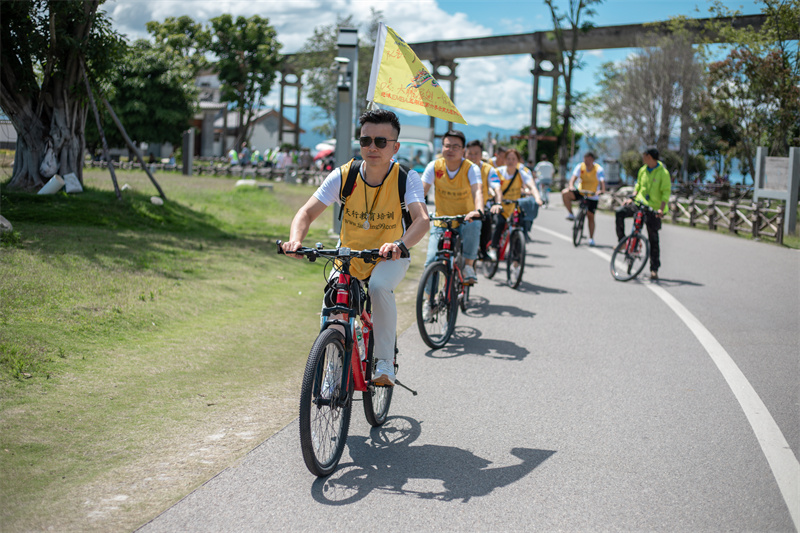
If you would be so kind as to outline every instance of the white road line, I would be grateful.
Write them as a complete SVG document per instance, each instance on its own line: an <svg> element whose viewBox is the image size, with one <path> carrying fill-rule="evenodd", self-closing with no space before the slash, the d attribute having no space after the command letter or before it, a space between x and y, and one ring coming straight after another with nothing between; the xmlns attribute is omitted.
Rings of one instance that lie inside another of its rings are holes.
<svg viewBox="0 0 800 533"><path fill-rule="evenodd" d="M790 513L796 530L800 531L800 465L779 427L763 402L745 376L727 352L708 329L683 305L662 287L651 283L646 286L668 306L686 325L705 349L725 379L745 414L768 462ZM571 238L538 225L535 229L571 243ZM588 248L588 250L608 262L612 259L609 255L595 248Z"/></svg>

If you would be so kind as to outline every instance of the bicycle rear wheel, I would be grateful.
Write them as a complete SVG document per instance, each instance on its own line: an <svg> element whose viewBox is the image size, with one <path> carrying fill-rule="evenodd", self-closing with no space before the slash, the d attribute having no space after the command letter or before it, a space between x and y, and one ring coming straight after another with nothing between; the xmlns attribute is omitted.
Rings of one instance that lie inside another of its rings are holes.
<svg viewBox="0 0 800 533"><path fill-rule="evenodd" d="M520 285L525 265L525 239L522 230L516 230L511 233L509 240L508 252L506 259L507 281L508 285L516 289Z"/></svg>
<svg viewBox="0 0 800 533"><path fill-rule="evenodd" d="M367 391L362 392L365 416L369 424L373 427L377 427L381 426L386 422L391 402L394 387L388 386L377 386L371 383L377 361L374 356L374 344L372 335L370 335L370 346L368 350L367 363L367 373L365 377L367 382ZM395 375L397 372L397 355L398 351L395 340L395 350L394 365Z"/></svg>
<svg viewBox="0 0 800 533"><path fill-rule="evenodd" d="M580 209L575 219L573 226L573 243L576 248L580 243L583 237L583 229L586 212L584 209Z"/></svg>
<svg viewBox="0 0 800 533"><path fill-rule="evenodd" d="M610 266L611 273L614 278L620 281L627 281L636 277L644 268L649 258L650 250L650 244L647 238L640 234L632 234L620 241L616 247L612 255Z"/></svg>
<svg viewBox="0 0 800 533"><path fill-rule="evenodd" d="M343 334L333 329L326 329L317 338L311 349L306 366L301 387L299 423L301 450L306 465L310 472L319 477L327 476L334 471L342 455L349 429L352 403L351 399L352 390L348 392L345 403L339 399L341 388L346 381L352 384L352 380L345 379L349 370L343 367L345 351Z"/></svg>
<svg viewBox="0 0 800 533"><path fill-rule="evenodd" d="M482 260L481 265L481 270L483 274L487 279L491 279L496 273L498 268L499 262L493 260L487 256Z"/></svg>
<svg viewBox="0 0 800 533"><path fill-rule="evenodd" d="M423 343L432 348L441 348L446 344L453 332L458 309L458 301L452 277L448 275L448 268L443 262L439 261L429 264L421 277L418 289L416 306L418 327Z"/></svg>

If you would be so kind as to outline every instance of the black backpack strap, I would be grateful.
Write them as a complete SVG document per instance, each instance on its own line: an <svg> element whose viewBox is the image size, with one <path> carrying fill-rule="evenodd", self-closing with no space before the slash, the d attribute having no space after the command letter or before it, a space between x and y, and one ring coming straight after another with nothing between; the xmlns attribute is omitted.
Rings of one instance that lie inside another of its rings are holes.
<svg viewBox="0 0 800 533"><path fill-rule="evenodd" d="M507 193L511 186L513 184L519 173L519 169L516 169L514 175L506 187L503 192L503 196Z"/></svg>
<svg viewBox="0 0 800 533"><path fill-rule="evenodd" d="M405 230L412 224L412 218L405 202L406 186L407 184L408 170L400 164L398 180L398 190L404 226Z"/></svg>
<svg viewBox="0 0 800 533"><path fill-rule="evenodd" d="M347 176L344 181L340 196L341 208L339 211L339 219L341 222L344 210L344 206L347 200L352 193L359 171L361 165L356 163L355 159L351 160L349 170Z"/></svg>

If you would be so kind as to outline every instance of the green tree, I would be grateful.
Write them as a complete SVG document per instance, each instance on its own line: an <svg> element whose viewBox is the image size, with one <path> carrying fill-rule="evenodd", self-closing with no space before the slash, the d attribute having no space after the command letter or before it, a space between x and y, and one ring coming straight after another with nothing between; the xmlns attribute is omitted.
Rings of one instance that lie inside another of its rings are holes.
<svg viewBox="0 0 800 533"><path fill-rule="evenodd" d="M151 21L146 24L146 28L153 38L154 42L157 47L176 54L187 61L195 77L200 71L209 67L209 62L205 55L210 42L210 34L208 29L188 16L184 15L180 17L167 17L163 22Z"/></svg>
<svg viewBox="0 0 800 533"><path fill-rule="evenodd" d="M561 72L564 82L565 90L562 117L563 121L559 145L559 169L562 182L567 173L568 151L570 124L575 96L572 90L572 83L574 70L582 68L581 55L577 51L579 35L586 32L593 27L593 23L583 18L592 16L597 13L591 6L600 4L603 0L568 0L569 7L568 14L562 14L552 0L544 0L550 11L554 27L554 33L561 56ZM571 31L569 43L563 27L565 23L569 24Z"/></svg>
<svg viewBox="0 0 800 533"><path fill-rule="evenodd" d="M9 188L35 191L44 184L39 168L46 151L47 142L51 141L60 174L74 173L82 178L83 152L87 106L83 79L85 67L92 82L100 83L115 69L115 62L124 50L124 41L113 29L104 12L98 11L101 1L20 0L0 2L0 43L0 106L9 117L18 134L14 167Z"/></svg>
<svg viewBox="0 0 800 533"><path fill-rule="evenodd" d="M321 110L316 118L326 119L325 123L314 128L321 134L332 136L335 129L335 116L337 100L336 90L338 73L331 67L337 54L338 28L343 27L356 27L352 15L347 17L338 17L336 23L316 27L312 35L306 42L300 52L295 56L294 60L298 68L304 71L303 79L307 97ZM383 13L372 8L370 21L364 37L359 39L358 81L355 116L360 116L366 106L366 98L374 49L374 44L379 24L383 17Z"/></svg>
<svg viewBox="0 0 800 533"><path fill-rule="evenodd" d="M105 95L132 140L136 142L161 143L168 142L179 146L182 134L190 124L195 108L197 93L191 64L165 47L158 47L143 39L135 42L111 76L107 84L108 91ZM110 145L124 146L124 140L110 117L105 115L103 129ZM89 121L86 130L86 143L89 148L96 147L100 141L94 121Z"/></svg>
<svg viewBox="0 0 800 533"><path fill-rule="evenodd" d="M711 21L709 28L721 35L722 40L731 44L732 49L723 60L711 63L709 67L708 98L705 112L710 123L729 125L734 131L730 137L738 141L727 145L722 157L735 157L739 159L744 174L754 175L756 147L766 146L772 156L786 156L790 145L800 143L800 0L764 0L762 13L767 17L761 30L733 28L729 25ZM711 10L716 17L738 15L717 2Z"/></svg>
<svg viewBox="0 0 800 533"><path fill-rule="evenodd" d="M263 99L269 92L281 63L280 48L276 32L267 19L256 15L246 18L240 16L234 21L231 15L227 14L210 19L210 38L207 49L217 57L214 66L221 82L221 97L223 101L234 102L238 113L239 123L235 146L239 147L243 141L248 140L251 133L251 123L260 106Z"/></svg>

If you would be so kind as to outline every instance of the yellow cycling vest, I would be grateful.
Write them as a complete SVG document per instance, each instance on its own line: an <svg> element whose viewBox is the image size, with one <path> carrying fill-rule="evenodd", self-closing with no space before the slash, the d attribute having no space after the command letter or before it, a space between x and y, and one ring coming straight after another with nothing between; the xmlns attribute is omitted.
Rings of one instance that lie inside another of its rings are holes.
<svg viewBox="0 0 800 533"><path fill-rule="evenodd" d="M580 172L580 185L579 190L597 191L598 187L597 168L598 165L595 163L591 171L587 172L585 163L581 163Z"/></svg>
<svg viewBox="0 0 800 533"><path fill-rule="evenodd" d="M494 168L492 165L486 162L482 162L480 168L481 168L482 188L483 197L484 203L488 202L490 198L494 198L494 193L490 194L490 189L489 174Z"/></svg>
<svg viewBox="0 0 800 533"><path fill-rule="evenodd" d="M518 200L521 196L521 192L523 184L523 178L519 163L513 173L507 180L502 173L498 172L501 182L501 189L503 200ZM506 219L510 217L514 209L514 204L503 204L503 214ZM506 167L506 174L510 173L508 167Z"/></svg>
<svg viewBox="0 0 800 533"><path fill-rule="evenodd" d="M435 203L437 216L454 216L467 214L475 209L473 195L468 173L472 163L468 160L463 160L460 168L453 179L449 179L445 158L436 159L434 166L435 182Z"/></svg>
<svg viewBox="0 0 800 533"><path fill-rule="evenodd" d="M378 248L385 243L392 242L402 238L404 232L400 200L398 194L399 164L395 163L381 185L377 187L367 185L360 172L352 191L342 208L342 222L340 236L342 246L357 250ZM375 264L368 264L360 259L352 259L351 264L351 274L361 280L368 279ZM341 197L352 160L340 168L341 175L340 196ZM365 229L364 224L369 218L369 228Z"/></svg>

